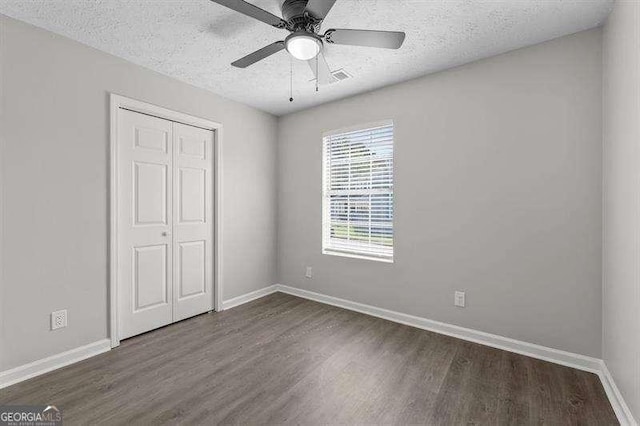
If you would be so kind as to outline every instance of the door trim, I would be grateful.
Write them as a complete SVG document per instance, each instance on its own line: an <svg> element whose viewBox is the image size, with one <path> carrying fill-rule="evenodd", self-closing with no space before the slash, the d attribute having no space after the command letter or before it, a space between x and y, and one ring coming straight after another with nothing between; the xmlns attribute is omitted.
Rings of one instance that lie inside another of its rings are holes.
<svg viewBox="0 0 640 426"><path fill-rule="evenodd" d="M214 131L214 162L213 166L215 179L213 199L214 205L214 228L213 291L213 306L216 311L222 311L222 286L223 282L222 267L222 228L221 224L222 212L222 165L221 148L223 128L222 124L206 119L193 116L116 94L110 92L110 184L109 207L110 213L109 236L109 334L111 347L117 347L120 343L118 324L117 291L118 252L118 225L117 221L118 203L118 166L117 161L118 155L118 123L117 119L119 108L209 130Z"/></svg>

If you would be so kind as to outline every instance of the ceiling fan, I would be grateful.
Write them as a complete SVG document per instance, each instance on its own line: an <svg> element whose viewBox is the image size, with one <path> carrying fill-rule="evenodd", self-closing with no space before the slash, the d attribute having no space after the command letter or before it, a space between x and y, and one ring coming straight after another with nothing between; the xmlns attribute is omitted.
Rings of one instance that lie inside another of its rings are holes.
<svg viewBox="0 0 640 426"><path fill-rule="evenodd" d="M243 0L210 0L277 28L286 30L291 33L282 41L277 41L241 58L230 65L240 68L245 68L284 49L294 58L308 62L315 75L318 84L328 84L338 81L332 74L322 52L325 44L335 44L396 49L400 48L405 38L405 32L346 29L329 29L320 35L320 27L323 21L337 0L284 0L281 7L283 19L277 16Z"/></svg>

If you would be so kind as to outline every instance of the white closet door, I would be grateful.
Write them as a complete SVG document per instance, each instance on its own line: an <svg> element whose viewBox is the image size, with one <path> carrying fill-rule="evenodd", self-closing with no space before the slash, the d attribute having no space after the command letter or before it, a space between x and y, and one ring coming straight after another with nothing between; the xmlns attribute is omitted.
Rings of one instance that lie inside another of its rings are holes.
<svg viewBox="0 0 640 426"><path fill-rule="evenodd" d="M118 300L119 335L123 339L171 323L173 319L172 268L172 251L173 247L171 234L173 218L172 193L173 182L172 165L173 145L172 122L121 109L118 114Z"/></svg>
<svg viewBox="0 0 640 426"><path fill-rule="evenodd" d="M179 123L173 123L174 172L174 228L173 238L174 250L173 287L174 321L190 317L213 309L213 171L213 132Z"/></svg>

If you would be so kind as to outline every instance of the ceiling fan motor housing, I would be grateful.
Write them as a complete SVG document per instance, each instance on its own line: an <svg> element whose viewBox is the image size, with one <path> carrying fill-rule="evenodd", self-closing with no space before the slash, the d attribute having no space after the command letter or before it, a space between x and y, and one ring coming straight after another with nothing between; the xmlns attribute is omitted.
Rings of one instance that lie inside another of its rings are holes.
<svg viewBox="0 0 640 426"><path fill-rule="evenodd" d="M282 15L284 19L288 23L291 30L296 31L302 30L315 32L321 21L321 20L311 15L305 11L308 1L309 0L285 0L282 4L281 11L282 9Z"/></svg>

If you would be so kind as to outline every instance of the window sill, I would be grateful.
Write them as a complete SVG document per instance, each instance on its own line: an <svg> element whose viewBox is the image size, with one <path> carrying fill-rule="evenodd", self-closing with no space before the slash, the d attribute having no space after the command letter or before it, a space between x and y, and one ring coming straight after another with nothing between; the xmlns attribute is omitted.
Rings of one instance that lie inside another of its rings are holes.
<svg viewBox="0 0 640 426"><path fill-rule="evenodd" d="M388 258L372 256L368 256L366 255L348 252L339 251L327 249L323 249L322 254L327 255L357 259L364 260L376 261L377 262L393 264L395 260L392 258Z"/></svg>

